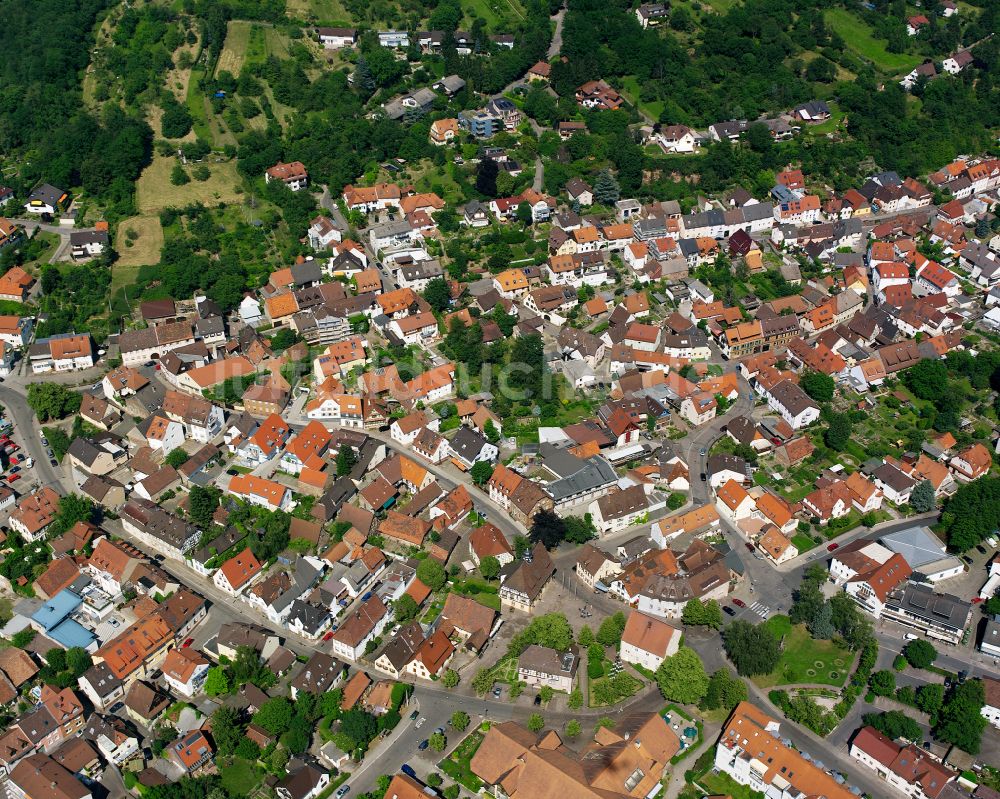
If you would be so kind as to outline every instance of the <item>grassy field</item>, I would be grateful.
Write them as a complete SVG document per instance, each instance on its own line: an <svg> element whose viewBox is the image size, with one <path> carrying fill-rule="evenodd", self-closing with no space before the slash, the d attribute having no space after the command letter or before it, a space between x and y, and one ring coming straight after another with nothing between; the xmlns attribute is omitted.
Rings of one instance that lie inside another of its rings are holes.
<svg viewBox="0 0 1000 799"><path fill-rule="evenodd" d="M157 264L164 239L163 230L156 215L134 217L119 223L115 248L119 255L116 267L128 267ZM130 243L128 236L130 232L137 235Z"/></svg>
<svg viewBox="0 0 1000 799"><path fill-rule="evenodd" d="M286 0L286 12L289 17L319 24L346 26L352 24L350 14L343 6L339 0Z"/></svg>
<svg viewBox="0 0 1000 799"><path fill-rule="evenodd" d="M211 144L213 140L208 120L208 112L206 106L206 99L200 87L200 82L205 72L201 69L195 69L191 71L186 94L186 104L193 120L193 131L197 137L203 139Z"/></svg>
<svg viewBox="0 0 1000 799"><path fill-rule="evenodd" d="M640 93L640 88L637 78L632 76L623 79L623 92L630 102L638 108L640 112L644 114L651 119L654 123L658 121L665 105L663 101L643 102L639 101Z"/></svg>
<svg viewBox="0 0 1000 799"><path fill-rule="evenodd" d="M241 758L235 757L219 763L219 769L222 787L232 796L247 796L259 781L252 764Z"/></svg>
<svg viewBox="0 0 1000 799"><path fill-rule="evenodd" d="M839 129L846 115L846 113L840 109L836 101L830 100L828 104L831 114L831 118L825 122L815 125L803 124L803 132L815 136L819 136L834 132Z"/></svg>
<svg viewBox="0 0 1000 799"><path fill-rule="evenodd" d="M853 664L853 653L827 640L813 640L804 625L792 626L787 616L775 615L765 623L774 633L782 638L783 653L777 667L771 674L753 678L758 687L767 688L780 685L811 684L842 687Z"/></svg>
<svg viewBox="0 0 1000 799"><path fill-rule="evenodd" d="M511 19L524 19L524 10L518 0L462 0L461 4L465 12L465 21L470 27L474 17L479 17L485 20L489 29L495 32L508 32L506 22Z"/></svg>
<svg viewBox="0 0 1000 799"><path fill-rule="evenodd" d="M877 68L892 74L906 74L921 61L920 57L911 54L889 53L886 49L886 43L876 38L868 25L853 13L845 9L837 8L826 11L826 20L831 26L859 56L873 63Z"/></svg>
<svg viewBox="0 0 1000 799"><path fill-rule="evenodd" d="M246 56L251 33L254 28L253 23L240 20L232 20L228 22L227 33L224 46L217 63L215 74L217 75L222 71L227 71L234 76L239 76Z"/></svg>
<svg viewBox="0 0 1000 799"><path fill-rule="evenodd" d="M176 159L155 156L152 163L142 174L137 182L137 206L143 214L157 213L167 207L181 207L197 201L210 205L239 202L241 196L239 191L240 179L234 162L208 163L212 176L206 181L202 182L192 179L187 185L175 186L169 180Z"/></svg>

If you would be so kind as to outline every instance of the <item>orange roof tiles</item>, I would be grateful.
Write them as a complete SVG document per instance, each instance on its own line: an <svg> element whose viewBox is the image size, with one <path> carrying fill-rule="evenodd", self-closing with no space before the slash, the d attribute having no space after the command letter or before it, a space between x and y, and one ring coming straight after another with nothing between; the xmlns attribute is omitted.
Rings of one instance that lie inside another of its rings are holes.
<svg viewBox="0 0 1000 799"><path fill-rule="evenodd" d="M239 590L260 573L262 568L260 563L253 554L249 547L248 547L222 564L220 568L233 590Z"/></svg>

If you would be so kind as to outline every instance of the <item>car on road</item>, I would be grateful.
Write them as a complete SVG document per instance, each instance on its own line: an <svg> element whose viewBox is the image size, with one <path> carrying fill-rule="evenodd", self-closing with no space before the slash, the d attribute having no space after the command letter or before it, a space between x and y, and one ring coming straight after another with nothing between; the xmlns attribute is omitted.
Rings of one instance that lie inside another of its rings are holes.
<svg viewBox="0 0 1000 799"><path fill-rule="evenodd" d="M428 748L429 744L429 739L424 739L419 743L418 748L419 751L424 751Z"/></svg>
<svg viewBox="0 0 1000 799"><path fill-rule="evenodd" d="M745 608L746 606L745 602L742 600L738 598L733 598L732 601L733 604L741 608Z"/></svg>
<svg viewBox="0 0 1000 799"><path fill-rule="evenodd" d="M974 604L979 604L979 603L983 602L983 598L978 596L973 598L972 597L971 603Z"/></svg>
<svg viewBox="0 0 1000 799"><path fill-rule="evenodd" d="M400 771L410 777L416 780L416 774L413 768L408 764L404 764L400 767Z"/></svg>
<svg viewBox="0 0 1000 799"><path fill-rule="evenodd" d="M56 458L51 458L50 461L50 465L53 467L58 467L58 462L54 459Z"/></svg>
<svg viewBox="0 0 1000 799"><path fill-rule="evenodd" d="M425 723L426 720L423 716L416 721L415 728L418 729Z"/></svg>
<svg viewBox="0 0 1000 799"><path fill-rule="evenodd" d="M437 734L442 734L442 736L445 732L445 731L444 727L439 726L433 731Z"/></svg>
<svg viewBox="0 0 1000 799"><path fill-rule="evenodd" d="M832 552L838 549L840 544L836 543L832 543L827 547L827 551Z"/></svg>
<svg viewBox="0 0 1000 799"><path fill-rule="evenodd" d="M415 720L419 717L419 710L414 710L409 716L410 721Z"/></svg>
<svg viewBox="0 0 1000 799"><path fill-rule="evenodd" d="M707 478L707 474L703 471L700 475L700 479L702 482L706 482Z"/></svg>
<svg viewBox="0 0 1000 799"><path fill-rule="evenodd" d="M701 448L699 452L700 456L704 456L707 454L707 450L705 448Z"/></svg>
<svg viewBox="0 0 1000 799"><path fill-rule="evenodd" d="M233 468L234 469L228 469L226 472L227 475L233 476L237 476L239 473L237 469Z"/></svg>
<svg viewBox="0 0 1000 799"><path fill-rule="evenodd" d="M341 799L348 794L350 790L350 786L344 785L337 790L336 795L337 799Z"/></svg>
<svg viewBox="0 0 1000 799"><path fill-rule="evenodd" d="M732 617L736 615L735 610L731 606L727 605L723 607L723 611L728 615Z"/></svg>
<svg viewBox="0 0 1000 799"><path fill-rule="evenodd" d="M194 640L193 638L188 638L182 643L182 648L188 648L193 644Z"/></svg>

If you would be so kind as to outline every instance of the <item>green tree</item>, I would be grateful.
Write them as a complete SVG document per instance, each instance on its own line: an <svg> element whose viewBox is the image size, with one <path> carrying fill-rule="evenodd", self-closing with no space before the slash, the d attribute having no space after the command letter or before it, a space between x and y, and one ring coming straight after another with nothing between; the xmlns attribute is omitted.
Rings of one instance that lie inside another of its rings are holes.
<svg viewBox="0 0 1000 799"><path fill-rule="evenodd" d="M747 686L742 680L735 676L727 668L722 668L713 673L709 679L707 689L704 697L703 706L709 710L721 708L730 710L748 697Z"/></svg>
<svg viewBox="0 0 1000 799"><path fill-rule="evenodd" d="M626 619L623 613L619 611L603 620L596 635L596 641L603 646L608 647L617 647L621 640L625 627Z"/></svg>
<svg viewBox="0 0 1000 799"><path fill-rule="evenodd" d="M927 684L919 687L916 693L916 703L918 708L929 715L934 719L940 711L943 705L944 699L944 686L937 684Z"/></svg>
<svg viewBox="0 0 1000 799"><path fill-rule="evenodd" d="M419 612L419 607L414 599L408 594L404 594L396 601L393 606L396 622L405 623L415 618Z"/></svg>
<svg viewBox="0 0 1000 799"><path fill-rule="evenodd" d="M496 557L491 555L486 555L480 559L479 569L482 576L488 580L494 580L498 578L501 569L501 565Z"/></svg>
<svg viewBox="0 0 1000 799"><path fill-rule="evenodd" d="M492 476L494 469L493 465L486 461L479 461L475 463L470 471L470 477L477 486L482 486L486 484Z"/></svg>
<svg viewBox="0 0 1000 799"><path fill-rule="evenodd" d="M582 728L579 721L572 719L566 723L565 730L567 737L571 739L578 738L582 731Z"/></svg>
<svg viewBox="0 0 1000 799"><path fill-rule="evenodd" d="M594 200L601 205L610 206L614 205L620 198L620 188L618 183L608 170L602 170L598 175L593 184L593 192Z"/></svg>
<svg viewBox="0 0 1000 799"><path fill-rule="evenodd" d="M459 710L454 712L451 717L451 725L456 729L460 731L465 731L468 727L470 723L470 715L464 711Z"/></svg>
<svg viewBox="0 0 1000 799"><path fill-rule="evenodd" d="M828 417L828 422L826 430L824 432L824 440L827 446L835 451L840 452L844 450L851 438L852 427L850 419L846 413L830 413Z"/></svg>
<svg viewBox="0 0 1000 799"><path fill-rule="evenodd" d="M878 696L888 697L894 695L896 688L895 674L891 671L887 670L882 670L872 674L869 684L872 692Z"/></svg>
<svg viewBox="0 0 1000 799"><path fill-rule="evenodd" d="M568 650L573 641L573 631L565 616L560 613L550 613L534 617L527 627L512 638L509 647L509 651L514 654L519 655L532 643L562 652Z"/></svg>
<svg viewBox="0 0 1000 799"><path fill-rule="evenodd" d="M374 716L357 708L353 708L342 714L340 721L340 731L352 739L358 748L366 748L378 733L378 723Z"/></svg>
<svg viewBox="0 0 1000 799"><path fill-rule="evenodd" d="M441 752L445 749L446 743L446 738L442 733L434 732L429 736L428 741L430 748L435 752Z"/></svg>
<svg viewBox="0 0 1000 799"><path fill-rule="evenodd" d="M293 706L286 697L275 697L263 703L253 716L253 722L265 729L273 735L279 736L288 730L294 713Z"/></svg>
<svg viewBox="0 0 1000 799"><path fill-rule="evenodd" d="M544 728L545 724L543 716L537 713L533 713L527 721L527 729L532 732L539 732Z"/></svg>
<svg viewBox="0 0 1000 799"><path fill-rule="evenodd" d="M177 186L183 186L190 182L190 178L182 165L178 162L173 166L170 177L171 184Z"/></svg>
<svg viewBox="0 0 1000 799"><path fill-rule="evenodd" d="M437 561L432 558L426 558L419 563L416 573L418 579L433 591L440 591L444 586L447 580L447 575L443 566Z"/></svg>
<svg viewBox="0 0 1000 799"><path fill-rule="evenodd" d="M187 452L180 448L175 448L166 456L165 461L166 465L176 469L188 461L189 457L190 457Z"/></svg>
<svg viewBox="0 0 1000 799"><path fill-rule="evenodd" d="M912 741L922 740L923 734L918 722L899 711L890 711L883 713L871 713L863 716L862 720L865 725L871 726L891 739L903 738Z"/></svg>
<svg viewBox="0 0 1000 799"><path fill-rule="evenodd" d="M193 484L188 496L188 515L192 523L203 530L209 529L213 516L219 505L219 499L222 493L218 488L212 487L208 488Z"/></svg>
<svg viewBox="0 0 1000 799"><path fill-rule="evenodd" d="M953 685L946 697L933 732L938 739L953 744L967 753L975 755L980 752L982 735L988 723L981 711L985 704L985 690L981 680L975 679Z"/></svg>
<svg viewBox="0 0 1000 799"><path fill-rule="evenodd" d="M568 707L572 710L577 710L581 708L583 704L583 699L582 692L578 689L574 689L570 694L568 700Z"/></svg>
<svg viewBox="0 0 1000 799"><path fill-rule="evenodd" d="M484 429L484 435L489 443L496 444L499 442L501 434L497 429L492 419L487 419Z"/></svg>
<svg viewBox="0 0 1000 799"><path fill-rule="evenodd" d="M337 476L342 477L350 474L357 462L357 456L353 448L347 444L343 444L339 450L336 459L336 464Z"/></svg>
<svg viewBox="0 0 1000 799"><path fill-rule="evenodd" d="M937 657L937 652L934 646L921 638L908 642L904 648L903 653L909 664L915 668L925 669L932 664Z"/></svg>
<svg viewBox="0 0 1000 799"><path fill-rule="evenodd" d="M28 405L32 408L41 423L53 419L61 419L78 412L80 408L82 397L80 393L68 389L61 384L50 382L29 383L27 397Z"/></svg>
<svg viewBox="0 0 1000 799"><path fill-rule="evenodd" d="M497 196L497 178L499 171L496 161L491 158L485 158L480 161L477 169L475 185L476 190L487 197L494 198Z"/></svg>
<svg viewBox="0 0 1000 799"><path fill-rule="evenodd" d="M832 377L823 373L814 371L807 371L800 377L800 386L807 395L817 402L828 402L832 400L834 395L835 383Z"/></svg>
<svg viewBox="0 0 1000 799"><path fill-rule="evenodd" d="M681 647L676 654L665 659L656 671L656 680L664 698L687 704L696 704L704 697L708 689L709 679L705 673L701 660L693 650L687 647Z"/></svg>
<svg viewBox="0 0 1000 799"><path fill-rule="evenodd" d="M688 601L685 605L682 614L682 623L687 626L705 626L718 630L722 624L722 611L719 604L715 599L704 602L697 598Z"/></svg>
<svg viewBox="0 0 1000 799"><path fill-rule="evenodd" d="M209 668L203 689L208 696L218 696L228 693L230 687L228 678L224 668L220 666Z"/></svg>
<svg viewBox="0 0 1000 799"><path fill-rule="evenodd" d="M541 510L533 516L532 526L529 532L529 537L532 543L541 543L548 551L555 548L566 538L566 525L564 519L550 510Z"/></svg>
<svg viewBox="0 0 1000 799"><path fill-rule="evenodd" d="M424 298L434 311L441 312L445 311L449 306L451 301L450 290L446 281L442 278L435 278L429 281L423 293Z"/></svg>
<svg viewBox="0 0 1000 799"><path fill-rule="evenodd" d="M216 745L218 753L224 757L228 757L235 753L237 747L244 738L244 732L239 722L236 710L226 705L220 705L212 715L212 723L213 739Z"/></svg>
<svg viewBox="0 0 1000 799"><path fill-rule="evenodd" d="M926 358L902 372L902 380L905 386L910 389L917 398L937 403L950 391L948 381L947 367L944 361L936 359L932 360Z"/></svg>
<svg viewBox="0 0 1000 799"><path fill-rule="evenodd" d="M780 643L771 630L763 625L754 625L742 620L738 620L727 626L723 633L723 644L727 655L736 667L739 676L752 676L769 673L775 669L780 658Z"/></svg>
<svg viewBox="0 0 1000 799"><path fill-rule="evenodd" d="M460 679L458 673L453 669L447 669L442 677L442 685L447 688L455 688L459 683Z"/></svg>
<svg viewBox="0 0 1000 799"><path fill-rule="evenodd" d="M919 513L924 513L933 510L935 506L935 494L933 485L930 481L925 479L918 483L913 489L910 496L910 505Z"/></svg>
<svg viewBox="0 0 1000 799"><path fill-rule="evenodd" d="M587 513L584 517L572 516L567 516L563 518L565 530L565 535L564 540L569 543L582 544L597 537L597 532L591 514Z"/></svg>

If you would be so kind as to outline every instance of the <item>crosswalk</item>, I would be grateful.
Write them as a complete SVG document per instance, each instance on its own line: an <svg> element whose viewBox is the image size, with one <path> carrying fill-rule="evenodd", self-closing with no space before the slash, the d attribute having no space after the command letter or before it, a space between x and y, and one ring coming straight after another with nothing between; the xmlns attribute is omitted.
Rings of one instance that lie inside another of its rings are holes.
<svg viewBox="0 0 1000 799"><path fill-rule="evenodd" d="M770 612L770 608L759 601L751 605L749 609L753 612L760 616L763 620L767 619Z"/></svg>

